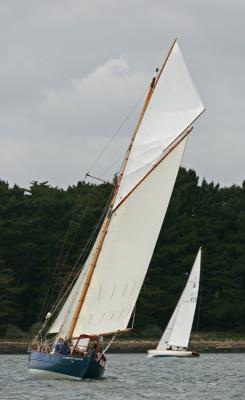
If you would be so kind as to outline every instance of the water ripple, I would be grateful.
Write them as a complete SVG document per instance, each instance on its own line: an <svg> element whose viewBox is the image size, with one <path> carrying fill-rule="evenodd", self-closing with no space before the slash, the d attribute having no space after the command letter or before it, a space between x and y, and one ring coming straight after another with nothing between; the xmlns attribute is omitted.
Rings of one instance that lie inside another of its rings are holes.
<svg viewBox="0 0 245 400"><path fill-rule="evenodd" d="M49 380L31 380L28 373L28 356L18 355L0 355L0 400L85 400L120 400L124 399L139 400L147 399L182 400L245 400L245 394L245 354L212 354L204 355L199 358L189 359L148 359L142 354L114 354L108 356L108 365L106 373L106 378L99 380L72 381L66 380L55 381Z"/></svg>

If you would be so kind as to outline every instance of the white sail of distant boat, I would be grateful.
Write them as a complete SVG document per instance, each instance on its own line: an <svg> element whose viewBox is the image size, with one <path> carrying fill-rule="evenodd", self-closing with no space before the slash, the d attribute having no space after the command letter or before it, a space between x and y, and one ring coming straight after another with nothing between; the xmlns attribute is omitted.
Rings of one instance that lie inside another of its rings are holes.
<svg viewBox="0 0 245 400"><path fill-rule="evenodd" d="M177 41L175 41L162 67L152 82L119 175L108 211L92 250L73 288L49 329L48 333L65 338L83 340L85 335L85 346L92 337L104 336L126 331L146 274L167 209L184 151L188 135L194 122L204 112L204 106L195 88L186 66Z"/></svg>
<svg viewBox="0 0 245 400"><path fill-rule="evenodd" d="M156 349L148 351L149 356L165 357L168 356L191 356L199 354L185 349L188 347L188 346L195 313L198 295L200 278L201 258L201 248L200 248L197 255L192 269L185 287L174 311Z"/></svg>

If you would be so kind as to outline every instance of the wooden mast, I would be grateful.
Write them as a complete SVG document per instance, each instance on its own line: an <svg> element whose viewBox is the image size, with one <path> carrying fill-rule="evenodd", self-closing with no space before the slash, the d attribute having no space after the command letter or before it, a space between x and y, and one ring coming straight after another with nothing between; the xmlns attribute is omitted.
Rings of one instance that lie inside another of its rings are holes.
<svg viewBox="0 0 245 400"><path fill-rule="evenodd" d="M176 42L176 38L169 51L167 56L159 72L156 70L157 74L152 80L138 121L125 157L121 168L118 180L113 193L111 203L106 217L104 221L100 232L101 236L100 238L89 270L75 311L67 334L68 338L72 338L73 334L79 315L87 294L93 275L104 241L107 233L111 218L112 214L113 207L116 197L117 192L121 182L129 157L136 135L145 113L155 88L158 81L166 63L169 57Z"/></svg>

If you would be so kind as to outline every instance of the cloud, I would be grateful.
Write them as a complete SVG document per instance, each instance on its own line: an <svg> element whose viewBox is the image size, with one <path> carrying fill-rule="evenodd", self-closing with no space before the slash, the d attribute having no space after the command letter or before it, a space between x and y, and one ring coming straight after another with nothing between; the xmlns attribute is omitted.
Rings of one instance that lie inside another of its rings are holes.
<svg viewBox="0 0 245 400"><path fill-rule="evenodd" d="M245 85L244 76L245 59L243 38L245 3L241 0L226 2L208 0L202 3L191 0L181 2L174 0L149 2L145 0L123 1L106 0L102 2L98 0L44 1L40 2L11 0L0 4L0 20L2 32L0 39L0 178L25 186L33 179L48 180L53 184L64 186L74 183L83 175L120 125L147 87L156 67L160 65L174 37L178 38L193 79L207 108L206 115L202 116L189 140L183 161L184 165L196 169L199 175L226 185L234 183L240 184L244 178L245 163L243 150L245 146L243 114ZM124 152L137 117L138 107L128 122L121 130L113 144L95 167L95 172L98 176Z"/></svg>
<svg viewBox="0 0 245 400"><path fill-rule="evenodd" d="M97 157L101 150L117 129L118 125L129 112L142 93L140 90L145 86L146 76L132 72L125 58L121 57L117 59L112 59L81 78L72 78L66 81L58 88L46 88L30 106L27 114L22 114L22 107L14 113L19 120L19 125L16 119L12 119L9 112L1 122L9 136L0 136L0 156L2 152L0 165L2 177L9 180L9 173L27 186L32 180L49 180L52 184L67 185L83 178L89 167ZM120 156L125 152L137 113L134 116L119 134L104 158L100 159L99 167L104 171L119 158L119 165L121 161ZM18 131L14 132L16 126L20 126L21 132L25 128L24 132L17 136ZM109 178L114 174L112 169L105 178ZM3 155L9 154L8 159ZM102 173L99 168L98 175Z"/></svg>
<svg viewBox="0 0 245 400"><path fill-rule="evenodd" d="M51 130L66 135L68 131L70 135L76 134L84 136L89 135L96 137L101 136L107 137L111 132L111 126L117 127L117 124L121 117L133 102L135 102L135 93L140 93L140 89L145 86L146 78L143 74L136 74L130 70L126 60L123 57L110 60L104 64L99 66L89 74L79 79L71 79L63 84L63 87L56 89L47 89L44 94L43 101L39 106L36 114L38 121L44 122L44 126Z"/></svg>

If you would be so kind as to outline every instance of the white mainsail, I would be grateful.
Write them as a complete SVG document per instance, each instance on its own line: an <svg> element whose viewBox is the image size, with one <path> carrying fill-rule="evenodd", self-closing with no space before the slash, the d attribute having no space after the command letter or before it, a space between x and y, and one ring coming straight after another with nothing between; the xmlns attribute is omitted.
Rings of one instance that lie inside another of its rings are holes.
<svg viewBox="0 0 245 400"><path fill-rule="evenodd" d="M103 245L91 283L74 332L75 337L81 332L88 334L98 332L109 332L126 329L138 296L150 262L172 191L185 145L185 138L172 153L142 183L114 213ZM163 189L160 181L164 182L164 198L161 196Z"/></svg>
<svg viewBox="0 0 245 400"><path fill-rule="evenodd" d="M170 347L168 346L188 347L189 340L190 336L195 312L197 301L199 286L200 277L201 255L201 248L200 248L197 255L191 272L183 292L169 322L159 343L156 350L164 350Z"/></svg>
<svg viewBox="0 0 245 400"><path fill-rule="evenodd" d="M153 95L139 127L130 151L126 166L115 200L112 214L85 297L74 328L73 335L107 333L126 329L147 271L161 227L165 215L182 158L188 134L188 129L194 120L203 112L204 108L184 63L179 47L175 42L164 66L162 73L158 76ZM86 276L93 258L90 254L84 270L49 332L60 332L63 336L67 336L74 311L77 307L84 284ZM97 249L95 244L91 254ZM98 237L102 235L102 230Z"/></svg>

